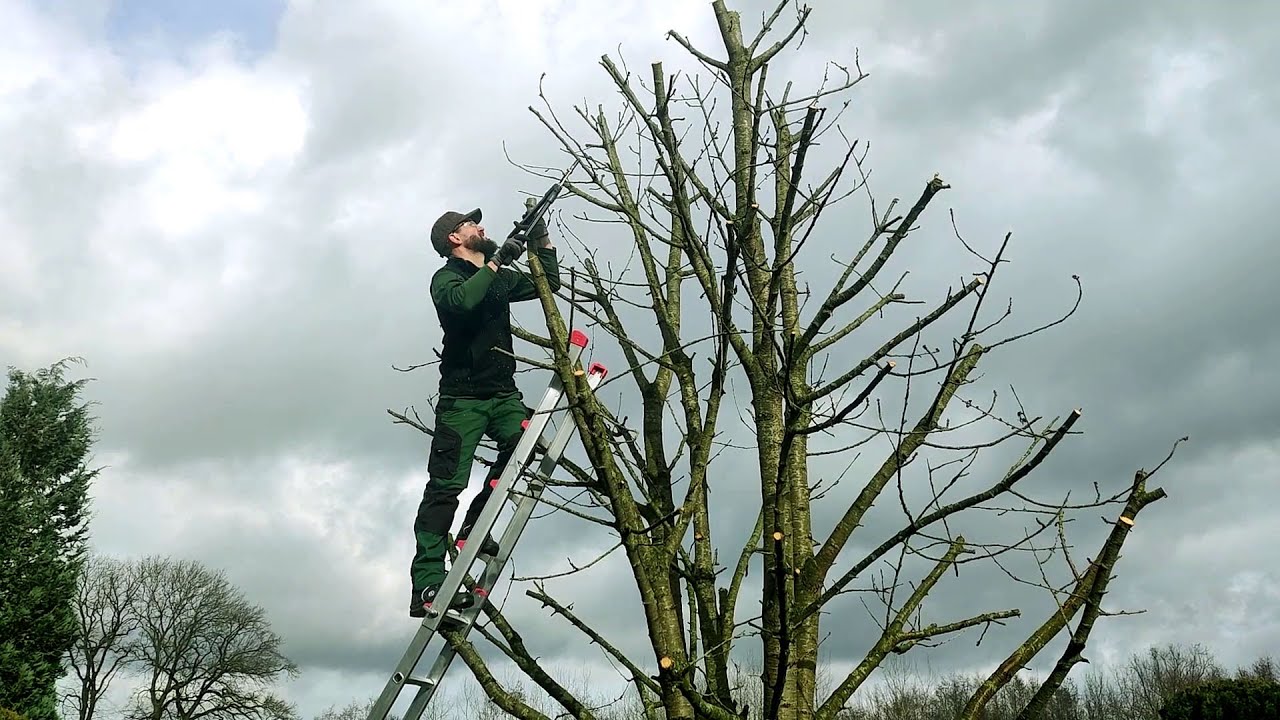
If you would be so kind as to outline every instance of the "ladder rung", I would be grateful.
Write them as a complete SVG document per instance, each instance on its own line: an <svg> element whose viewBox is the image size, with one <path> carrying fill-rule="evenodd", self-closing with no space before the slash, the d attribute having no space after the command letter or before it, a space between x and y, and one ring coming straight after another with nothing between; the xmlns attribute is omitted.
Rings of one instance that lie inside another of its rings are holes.
<svg viewBox="0 0 1280 720"><path fill-rule="evenodd" d="M406 677L403 684L421 687L431 687L436 685L436 681L429 678L424 678Z"/></svg>

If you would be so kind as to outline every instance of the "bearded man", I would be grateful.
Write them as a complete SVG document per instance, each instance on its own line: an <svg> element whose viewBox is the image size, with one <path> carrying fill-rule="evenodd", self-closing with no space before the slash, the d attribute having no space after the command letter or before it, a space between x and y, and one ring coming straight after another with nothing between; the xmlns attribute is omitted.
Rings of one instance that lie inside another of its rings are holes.
<svg viewBox="0 0 1280 720"><path fill-rule="evenodd" d="M497 478L517 445L524 421L532 415L514 381L515 368L510 323L510 303L537 299L536 286L526 274L508 267L525 251L525 236L509 237L502 246L485 236L479 208L467 214L447 211L432 225L431 241L436 252L447 260L431 279L430 292L443 332L438 403L435 409L435 427L427 467L429 478L413 525L417 549L410 568L412 591L410 617L425 617L446 577L444 563L447 534L453 523L461 490L467 487L475 450L483 435L497 442L499 455L482 488L471 503L458 534L459 547L468 538L492 491L490 481ZM540 219L529 229L527 241L540 261L552 292L560 287L558 260L544 221ZM471 593L462 587L448 607L461 608L471 606ZM492 557L498 553L498 543L486 535L479 554Z"/></svg>

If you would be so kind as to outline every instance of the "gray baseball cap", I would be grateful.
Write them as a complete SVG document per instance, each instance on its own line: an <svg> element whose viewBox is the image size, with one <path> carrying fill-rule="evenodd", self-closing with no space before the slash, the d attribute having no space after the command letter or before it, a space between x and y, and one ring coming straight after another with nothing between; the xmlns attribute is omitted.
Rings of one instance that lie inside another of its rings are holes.
<svg viewBox="0 0 1280 720"><path fill-rule="evenodd" d="M469 221L480 222L482 217L481 209L477 208L466 214L455 211L446 211L436 220L432 227L430 236L432 245L441 256L449 256L450 248L446 237L464 222Z"/></svg>

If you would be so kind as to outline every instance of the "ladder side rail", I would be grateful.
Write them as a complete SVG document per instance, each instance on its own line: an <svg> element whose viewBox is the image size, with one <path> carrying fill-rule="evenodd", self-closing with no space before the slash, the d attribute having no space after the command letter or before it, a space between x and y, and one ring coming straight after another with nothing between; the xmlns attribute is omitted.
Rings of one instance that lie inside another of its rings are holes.
<svg viewBox="0 0 1280 720"><path fill-rule="evenodd" d="M534 431L522 435L500 478L498 485L477 522L475 530L481 538L490 531L504 502L513 478L529 460L537 440L548 423L550 414L556 411L565 390L558 375L553 375L540 403L529 420L528 427ZM366 720L386 720L405 683L410 680L414 669L445 616L445 612L429 612L419 628L371 709ZM477 558L482 542L466 544L455 560L438 594L446 607L461 586L462 580ZM576 364L587 344L585 333L575 330L571 336L571 342L568 352L570 364Z"/></svg>
<svg viewBox="0 0 1280 720"><path fill-rule="evenodd" d="M541 496L545 483L542 478L549 477L556 467L576 428L571 418L566 417L554 436L538 466L539 480L530 483L531 491L520 498L515 515L504 533L499 553L486 567L478 586L488 589L495 585ZM446 641L416 693L402 720L419 720L427 705L433 697L457 653L451 644ZM487 593L481 602L458 613L463 623L460 635L464 639L468 636L483 609L482 605L487 599ZM590 389L594 390L607 374L605 366L594 362L588 371L587 382Z"/></svg>
<svg viewBox="0 0 1280 720"><path fill-rule="evenodd" d="M420 625L392 675L370 711L369 720L386 720L405 683L411 680L414 669L434 636L438 633L439 625L445 618L445 612L429 612ZM461 585L462 579L477 558L481 543L468 544L458 553L438 595L446 607ZM518 447L509 460L507 468L523 464L532 449ZM550 399L552 407L561 394L557 379L544 395L544 405ZM488 517L482 515L476 526L476 531L488 532L498 513L493 513ZM502 505L504 499L496 493L486 504L486 508ZM542 414L536 425L545 426L548 415Z"/></svg>
<svg viewBox="0 0 1280 720"><path fill-rule="evenodd" d="M513 518L508 524L503 535L499 553L486 567L486 572L477 586L486 592L492 589L498 576L505 567L533 511L539 502L546 483L544 478L549 478L559 464L565 450L577 427L567 413L564 422L557 430L539 463L536 471L528 481L529 491L520 495ZM607 375L607 369L601 363L593 363L587 371L587 386L593 392Z"/></svg>
<svg viewBox="0 0 1280 720"><path fill-rule="evenodd" d="M553 375L552 386L545 395L542 402L528 422L528 426L521 436L509 460L501 473L490 497L479 516L471 532L479 539L474 543L466 543L459 553L437 594L437 598L443 602L446 609L461 586L464 577L476 560L483 544L482 539L489 534L508 496L516 477L522 473L553 413L557 411L564 389L558 375ZM569 351L569 364L576 364L587 343L586 335L577 330L572 333ZM436 628L443 620L446 612L433 609L423 621Z"/></svg>
<svg viewBox="0 0 1280 720"><path fill-rule="evenodd" d="M423 678L423 683L414 698L415 705L411 705L403 720L416 719L415 708L419 714L426 702L430 699L449 666L455 653L450 645L446 644L439 652L429 671ZM500 554L485 564L485 570L477 584L478 587L492 587L510 555L511 550L519 538L520 532L512 533L512 527L507 528L500 545ZM487 593L482 595L482 602L460 611L452 610L447 615L462 624L461 635L465 638L473 627L481 612L483 603L488 597ZM562 434L572 435L572 428L562 426L557 433L557 437Z"/></svg>

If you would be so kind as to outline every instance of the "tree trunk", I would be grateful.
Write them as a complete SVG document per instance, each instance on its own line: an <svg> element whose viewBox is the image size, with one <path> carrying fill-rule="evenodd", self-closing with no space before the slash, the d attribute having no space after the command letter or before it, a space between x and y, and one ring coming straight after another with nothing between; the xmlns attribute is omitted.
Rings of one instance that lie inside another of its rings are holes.
<svg viewBox="0 0 1280 720"><path fill-rule="evenodd" d="M779 604L774 600L779 592L776 576L773 570L777 561L775 532L785 532L786 528L777 526L775 518L781 499L776 496L774 488L779 463L783 429L780 398L769 397L761 390L753 389L763 514L764 520L761 537L763 581L762 596L762 639L763 661L761 670L763 710L772 707L776 690L775 683L779 673L782 623Z"/></svg>
<svg viewBox="0 0 1280 720"><path fill-rule="evenodd" d="M791 450L789 464L790 525L789 529L791 558L790 563L794 602L791 608L792 613L814 599L802 596L796 579L796 570L803 567L813 554L810 519L810 494L807 458L807 436L801 435L796 437ZM793 631L794 647L785 685L783 706L793 708L795 713L789 716L801 720L812 720L815 705L817 658L820 614L814 614L801 622ZM801 416L801 426L807 426L811 420L807 412Z"/></svg>

